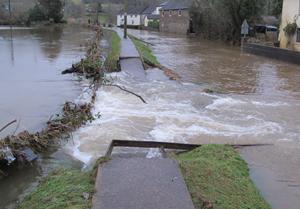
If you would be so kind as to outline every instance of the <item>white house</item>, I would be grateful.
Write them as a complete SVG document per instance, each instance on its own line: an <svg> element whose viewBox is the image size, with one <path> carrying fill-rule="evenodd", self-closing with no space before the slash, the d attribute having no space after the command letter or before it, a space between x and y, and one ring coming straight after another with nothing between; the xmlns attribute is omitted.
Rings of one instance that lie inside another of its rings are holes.
<svg viewBox="0 0 300 209"><path fill-rule="evenodd" d="M134 8L128 9L127 16L127 25L130 27L136 27L136 28L141 26L142 24L143 26L143 16L142 14L145 9L145 7L141 7L143 8ZM117 26L120 27L124 25L125 17L125 12L123 11L118 14L117 17Z"/></svg>
<svg viewBox="0 0 300 209"><path fill-rule="evenodd" d="M288 48L293 50L300 51L300 0L284 0L283 2L283 6L280 31L279 37L280 45L281 48ZM287 25L292 23L295 23L297 27L296 26L295 34L291 36L287 35L284 29L285 29Z"/></svg>

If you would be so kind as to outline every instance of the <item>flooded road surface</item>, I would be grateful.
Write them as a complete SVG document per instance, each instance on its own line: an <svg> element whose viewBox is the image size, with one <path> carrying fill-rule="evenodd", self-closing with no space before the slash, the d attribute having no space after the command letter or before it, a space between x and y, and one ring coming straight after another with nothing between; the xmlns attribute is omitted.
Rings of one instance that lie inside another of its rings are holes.
<svg viewBox="0 0 300 209"><path fill-rule="evenodd" d="M73 101L78 98L81 93L84 84L78 81L77 77L70 75L61 75L61 71L69 67L74 63L79 61L85 55L85 49L84 45L87 39L91 38L92 34L89 29L76 26L65 26L64 28L55 26L57 27L39 28L15 28L11 31L9 27L0 27L0 120L0 127L9 122L15 119L20 120L19 125L15 124L1 133L0 138L10 134L24 130L34 131L39 130L44 127L45 123L52 115L60 112L63 104L67 101ZM35 186L39 177L58 167L81 167L82 163L75 160L63 152L63 150L59 150L54 153L43 154L33 166L20 170L12 171L9 177L0 180L0 208L5 208L13 205L19 197L20 194L24 194Z"/></svg>
<svg viewBox="0 0 300 209"><path fill-rule="evenodd" d="M71 66L74 62L79 61L84 54L84 42L91 36L91 32L87 29L76 27L68 27L64 28L56 26L45 28L15 28L11 31L9 27L0 27L0 93L1 97L0 102L0 127L16 118L20 123L17 131L27 130L34 131L40 129L52 114L58 113L66 100L73 100L79 95L81 88L79 82L74 82L77 78L70 75L61 76L61 71ZM16 128L16 124L1 133L0 137L13 133Z"/></svg>
<svg viewBox="0 0 300 209"><path fill-rule="evenodd" d="M243 149L242 154L249 164L252 177L266 199L276 209L288 208L293 209L299 209L300 185L300 82L300 67L260 57L240 53L239 49L216 43L208 42L186 37L159 34L154 32L138 31L130 31L135 35L153 44L152 48L159 61L164 65L176 71L182 78L182 82L169 81L159 70L147 70L147 82L140 82L123 72L109 75L114 82L140 95L146 100L148 104L143 104L138 98L113 87L104 87L99 90L94 114L100 112L101 118L82 128L74 134L74 144L70 144L66 147L66 151L87 164L104 154L109 142L113 139L142 140L151 140L175 142L204 143L273 143L273 146ZM147 153L149 157L157 155L156 149ZM203 91L208 88L218 93L208 94Z"/></svg>

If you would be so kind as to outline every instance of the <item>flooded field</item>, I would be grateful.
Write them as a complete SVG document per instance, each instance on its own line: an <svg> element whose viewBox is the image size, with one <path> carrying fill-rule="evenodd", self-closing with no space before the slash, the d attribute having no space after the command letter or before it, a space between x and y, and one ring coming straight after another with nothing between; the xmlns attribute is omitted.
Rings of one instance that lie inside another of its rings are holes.
<svg viewBox="0 0 300 209"><path fill-rule="evenodd" d="M130 31L135 35L152 44L152 48L159 61L164 65L176 71L182 78L182 82L169 81L160 71L155 69L147 71L147 82L139 82L124 73L116 73L110 76L116 83L144 97L148 104L144 104L137 98L112 87L104 87L98 93L98 97L94 113L100 112L102 117L78 131L74 134L74 144L66 145L66 151L84 163L88 164L104 153L111 139L146 140L198 143L272 143L272 146L244 149L240 151L248 162L251 170L251 176L266 199L276 209L288 208L297 209L299 204L300 190L300 116L300 67L255 56L241 53L239 49L217 43L203 41L193 38L159 34L154 32L138 31ZM155 149L147 153L148 157L152 157L158 154ZM212 94L204 93L204 89L211 89L216 92Z"/></svg>
<svg viewBox="0 0 300 209"><path fill-rule="evenodd" d="M84 42L91 36L91 32L87 29L78 27L74 28L70 27L65 28L56 26L48 28L15 28L11 30L7 27L0 27L0 93L1 97L0 102L0 124L1 128L5 124L15 119L20 121L18 131L26 130L35 131L41 128L50 116L60 111L61 107L66 100L74 100L79 94L81 90L80 82L75 82L77 78L70 75L62 76L61 71L71 66L74 62L79 61L84 54ZM0 133L0 137L15 132L16 124Z"/></svg>
<svg viewBox="0 0 300 209"><path fill-rule="evenodd" d="M102 117L81 128L73 134L73 139L55 153L44 154L33 167L18 172L4 181L0 181L0 208L4 208L18 199L18 195L24 194L36 185L37 177L56 167L76 167L81 168L90 164L105 153L108 145L112 139L144 140L198 143L271 143L275 145L264 147L242 149L241 153L249 164L252 178L268 202L276 209L298 209L300 193L300 83L300 67L255 56L241 53L239 49L218 43L209 42L182 36L166 35L153 32L139 31L129 31L135 35L150 43L155 55L162 64L176 71L182 78L182 82L171 81L158 69L147 70L147 81L138 81L123 72L106 75L116 83L140 95L146 100L147 104L142 103L138 98L113 87L102 87L98 92L94 112ZM76 29L63 29L59 39L52 40L53 36L30 29L14 30L14 40L11 42L9 30L0 30L0 59L1 63L0 91L2 96L0 102L1 113L0 122L4 123L16 117L22 117L22 128L38 129L50 115L57 112L66 99L76 99L81 89L80 83L71 76L63 76L59 73L84 54L81 44L89 35L89 31ZM158 156L156 149L145 152L148 157ZM205 94L205 89L215 90L213 94ZM101 45L108 47L105 39Z"/></svg>
<svg viewBox="0 0 300 209"><path fill-rule="evenodd" d="M39 130L44 127L45 123L52 115L60 112L63 104L67 101L73 101L78 98L82 91L83 85L76 76L68 75L61 75L61 71L69 67L74 63L79 61L85 55L85 49L84 44L92 35L91 31L87 28L75 27L57 27L39 28L18 28L0 27L0 93L1 97L0 102L0 127L13 120L19 121L0 133L0 139L9 134L17 133L24 130L35 131ZM46 173L56 167L82 167L81 163L59 150L54 153L45 154L31 167L18 171L12 172L12 175L0 181L0 208L4 208L17 200L19 195L32 188L35 184L40 176Z"/></svg>

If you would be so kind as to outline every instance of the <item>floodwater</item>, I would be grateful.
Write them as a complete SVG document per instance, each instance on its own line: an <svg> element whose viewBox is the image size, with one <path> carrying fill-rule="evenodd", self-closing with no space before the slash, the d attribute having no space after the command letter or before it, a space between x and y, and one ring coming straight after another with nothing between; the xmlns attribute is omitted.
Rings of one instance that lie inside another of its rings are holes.
<svg viewBox="0 0 300 209"><path fill-rule="evenodd" d="M172 142L207 143L272 143L272 146L248 148L240 151L249 164L252 178L268 202L276 209L299 209L300 191L300 67L270 59L241 53L239 49L216 43L174 35L167 35L143 31L129 31L135 35L152 44L152 48L161 63L177 72L182 78L182 82L170 81L157 69L147 70L147 82L138 81L123 72L108 75L114 82L140 95L146 100L147 104L142 103L138 98L113 87L103 87L98 92L94 113L101 113L101 118L79 129L74 135L74 141L65 147L66 152L88 165L98 157L104 154L110 141L114 139L167 141ZM150 157L158 155L157 150L151 150L146 154ZM211 94L205 93L204 89L213 89L216 93Z"/></svg>
<svg viewBox="0 0 300 209"><path fill-rule="evenodd" d="M15 119L19 122L14 124L1 133L0 138L23 130L36 131L41 129L45 126L45 122L53 115L59 113L65 101L73 101L79 97L84 87L84 82L80 82L76 76L70 75L62 75L61 72L82 58L85 53L85 43L92 36L92 32L88 29L77 26L70 26L60 27L59 26L44 28L19 28L0 27L0 121L0 127ZM9 177L0 180L0 208L13 207L13 203L18 199L20 194L24 194L35 186L39 178L55 168L62 167L82 167L82 163L72 158L60 149L56 152L46 153L40 156L38 160L31 166L21 170L11 171Z"/></svg>
<svg viewBox="0 0 300 209"><path fill-rule="evenodd" d="M73 100L78 96L81 91L81 86L76 77L69 75L62 76L61 72L70 66L84 56L84 42L91 36L91 32L87 29L76 27L62 27L57 26L48 28L14 28L11 31L9 27L0 27L0 93L1 97L0 102L0 127L14 120L18 120L18 123L14 124L1 133L0 137L24 130L35 131L41 129L50 116L60 111L62 106L66 100Z"/></svg>

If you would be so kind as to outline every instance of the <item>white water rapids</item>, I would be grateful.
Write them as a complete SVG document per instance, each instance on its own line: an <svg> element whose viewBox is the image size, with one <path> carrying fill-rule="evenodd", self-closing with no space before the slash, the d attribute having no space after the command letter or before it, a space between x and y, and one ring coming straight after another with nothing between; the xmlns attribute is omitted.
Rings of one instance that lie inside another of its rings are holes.
<svg viewBox="0 0 300 209"><path fill-rule="evenodd" d="M117 88L111 87L102 87L98 92L94 110L94 114L100 113L102 117L79 129L74 135L73 142L70 142L66 149L73 156L86 164L88 164L104 154L109 144L112 139L137 140L147 140L173 142L206 143L263 143L290 140L296 140L299 133L292 130L299 130L299 125L289 123L288 119L289 115L274 114L267 117L263 112L279 109L284 111L289 109L291 104L283 102L261 101L255 97L251 97L216 94L208 94L203 92L204 86L188 83L182 83L175 81L170 81L165 77L161 71L154 69L147 71L147 76L148 82L138 82L123 72L117 73L110 75L115 83L142 96L147 101L147 105L133 95L124 92ZM293 106L300 111L300 105ZM289 127L288 131L285 127Z"/></svg>

